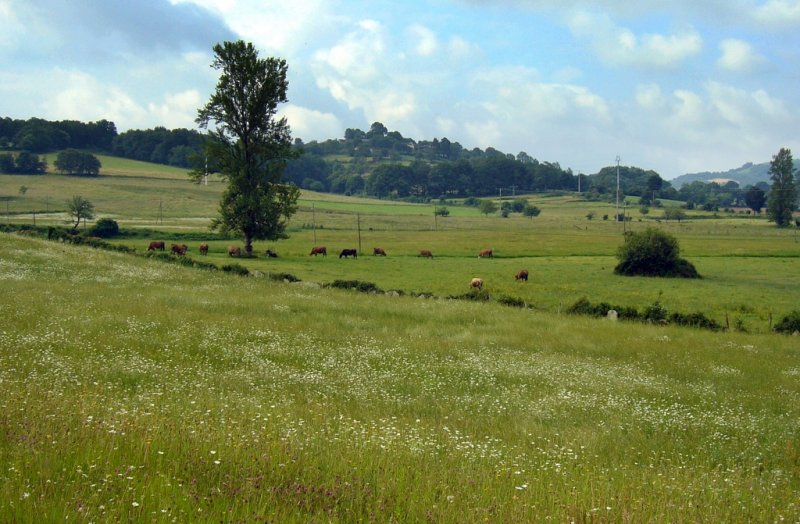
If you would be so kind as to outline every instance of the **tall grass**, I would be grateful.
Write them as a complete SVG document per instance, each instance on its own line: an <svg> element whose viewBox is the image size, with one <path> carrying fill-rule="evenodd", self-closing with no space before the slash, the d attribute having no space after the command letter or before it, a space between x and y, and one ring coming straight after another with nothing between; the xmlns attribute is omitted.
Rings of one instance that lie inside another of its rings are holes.
<svg viewBox="0 0 800 524"><path fill-rule="evenodd" d="M798 521L800 488L800 355L795 338L622 324L454 301L366 295L193 270L136 257L0 234L0 308L4 321L0 331L0 509L3 521L366 521L507 522L556 521Z"/></svg>

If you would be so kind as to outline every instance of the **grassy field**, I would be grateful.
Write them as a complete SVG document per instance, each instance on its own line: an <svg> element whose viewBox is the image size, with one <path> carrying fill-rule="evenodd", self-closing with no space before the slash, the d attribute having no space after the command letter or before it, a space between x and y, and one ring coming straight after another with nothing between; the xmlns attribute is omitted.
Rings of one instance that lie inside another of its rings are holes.
<svg viewBox="0 0 800 524"><path fill-rule="evenodd" d="M458 301L365 295L185 268L143 258L0 233L0 310L4 319L0 334L0 516L7 522L77 521L474 522L733 522L799 521L800 517L800 352L796 338L619 323Z"/></svg>
<svg viewBox="0 0 800 524"><path fill-rule="evenodd" d="M483 216L476 209L450 203L451 217L433 217L433 206L305 192L300 199L300 208L289 224L289 240L256 243L258 254L269 248L281 254L279 259L260 258L236 261L254 271L290 273L306 281L329 282L339 278L371 281L381 288L433 293L438 296L461 295L472 276L482 277L492 295L519 298L540 311L559 312L582 298L642 309L659 300L668 310L684 313L704 312L719 323L754 332L767 332L772 322L797 307L796 297L800 289L800 273L795 268L800 257L800 240L796 229L779 230L761 218L722 213L717 219L711 213L689 212L689 219L680 223L659 221L660 209L643 216L633 206L626 211L634 219L623 227L634 230L654 225L677 236L684 256L694 263L705 278L696 282L641 278L623 278L613 275L616 249L622 242L623 224L601 219L604 214L613 215L616 208L611 203L587 201L574 195L536 195L527 198L543 211L538 218ZM222 184L213 178L208 186L190 183L183 170L111 157L102 157L102 177L80 178L52 175L35 177L0 175L0 195L13 195L4 202L10 210L3 218L10 223L32 223L36 209L38 223L64 224L65 215L42 212L62 201L65 195L81 194L93 202L99 216L113 217L128 231L143 228L159 232L152 239L168 239L175 232L205 233L212 248L208 259L219 264L230 263L225 250L237 240L217 240L207 227L215 213ZM336 256L342 248L361 248L362 256L357 260L339 260ZM325 258L308 256L312 245L326 245L331 256ZM116 240L144 251L152 238ZM524 267L532 276L527 285L514 282L513 275ZM494 260L478 260L477 251L493 247ZM382 247L390 254L386 259L371 257L372 247ZM421 260L417 255L422 248L434 252L434 260ZM188 241L191 256L196 256L200 240ZM20 185L29 187L25 195L18 194ZM590 211L595 212L595 220L585 218Z"/></svg>
<svg viewBox="0 0 800 524"><path fill-rule="evenodd" d="M795 230L779 230L761 218L694 212L682 223L667 223L633 210L625 229L660 227L675 235L704 278L698 281L618 277L612 272L624 225L601 219L615 206L567 195L530 196L543 213L537 218L483 216L474 209L451 204L451 217L433 219L433 206L304 193L286 241L256 243L257 258L232 260L225 251L238 240L223 240L207 230L223 184L194 185L181 170L104 157L100 178L0 176L0 221L16 223L63 224L59 206L75 193L92 200L99 216L113 217L127 231L147 228L144 236L113 240L143 252L151 239L188 244L194 260L202 238L212 247L206 260L219 266L235 262L258 274L291 273L303 281L291 285L11 234L0 235L0 522L80 521L465 522L597 522L800 521L800 349L797 338L769 332L770 323L798 307L800 243ZM642 309L658 301L670 311L703 313L732 329L724 332L567 316L563 310L582 297ZM438 299L369 295L318 287L337 279L359 279L389 289L433 293ZM444 298L465 293L472 276L482 276L494 301L480 304ZM532 309L507 308L495 302L502 296L523 299ZM339 260L339 249L361 247L359 259ZM516 283L512 276L521 267L530 270L530 282ZM329 257L309 257L312 245L327 245ZM493 247L495 259L477 259L478 250ZM420 248L433 250L433 260L417 257ZM386 258L370 255L377 245L389 252ZM277 260L262 256L267 247L279 252Z"/></svg>

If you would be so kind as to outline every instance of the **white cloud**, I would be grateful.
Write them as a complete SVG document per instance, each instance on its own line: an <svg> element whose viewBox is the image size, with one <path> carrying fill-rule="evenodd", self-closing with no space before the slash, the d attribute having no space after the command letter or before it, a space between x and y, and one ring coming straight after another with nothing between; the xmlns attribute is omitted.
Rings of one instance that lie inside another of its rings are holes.
<svg viewBox="0 0 800 524"><path fill-rule="evenodd" d="M618 66L632 66L650 68L674 68L687 59L698 54L702 48L702 38L699 33L693 30L687 30L677 34L667 35L653 33L638 35L629 29L616 25L608 15L591 13L587 11L581 11L573 14L568 21L569 28L575 36L589 42L594 53L607 64Z"/></svg>
<svg viewBox="0 0 800 524"><path fill-rule="evenodd" d="M280 115L286 117L292 131L293 136L301 138L305 141L320 140L325 140L342 135L343 126L337 117L330 113L326 113L291 104L288 104L281 109Z"/></svg>
<svg viewBox="0 0 800 524"><path fill-rule="evenodd" d="M419 24L415 24L408 28L408 32L415 43L414 48L416 54L426 57L430 56L437 52L439 45L436 35L431 29Z"/></svg>
<svg viewBox="0 0 800 524"><path fill-rule="evenodd" d="M295 2L288 2L281 0L169 0L174 4L189 2L199 5L221 16L232 30L245 39L252 41L257 47L266 48L269 52L279 54L291 54L309 45L309 43L328 31L338 23L339 18L333 10L334 4L325 0L306 0Z"/></svg>
<svg viewBox="0 0 800 524"><path fill-rule="evenodd" d="M769 0L755 10L755 20L771 27L781 27L798 29L800 25L800 1L796 0Z"/></svg>
<svg viewBox="0 0 800 524"><path fill-rule="evenodd" d="M657 109L661 107L665 104L665 100L662 94L660 87L656 84L637 85L635 99L636 97L636 103L641 107L647 109Z"/></svg>
<svg viewBox="0 0 800 524"><path fill-rule="evenodd" d="M751 45L747 42L737 39L724 39L720 44L721 56L717 62L718 67L729 71L747 73L756 70L765 63L765 58L754 51Z"/></svg>

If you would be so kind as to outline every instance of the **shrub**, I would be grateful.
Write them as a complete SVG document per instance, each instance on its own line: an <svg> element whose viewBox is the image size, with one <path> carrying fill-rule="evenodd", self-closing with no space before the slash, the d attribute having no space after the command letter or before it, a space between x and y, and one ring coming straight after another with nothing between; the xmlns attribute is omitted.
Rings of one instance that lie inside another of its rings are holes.
<svg viewBox="0 0 800 524"><path fill-rule="evenodd" d="M503 295L497 298L497 302L504 305L512 307L522 308L526 308L527 304L521 299L514 297Z"/></svg>
<svg viewBox="0 0 800 524"><path fill-rule="evenodd" d="M119 225L115 220L108 218L100 218L90 230L91 235L103 238L110 238L119 234Z"/></svg>
<svg viewBox="0 0 800 524"><path fill-rule="evenodd" d="M666 308L657 301L652 304L646 307L642 315L642 319L648 322L655 323L662 323L667 321L667 312Z"/></svg>
<svg viewBox="0 0 800 524"><path fill-rule="evenodd" d="M626 234L624 244L619 248L617 256L620 262L613 271L617 274L631 276L643 276L701 278L692 264L684 259L679 258L679 248L677 240L672 235L655 228L648 228L640 232L633 232Z"/></svg>
<svg viewBox="0 0 800 524"><path fill-rule="evenodd" d="M268 277L270 280L282 282L282 281L295 282L300 282L300 279L293 275L289 273L285 273L281 272L282 273L268 273Z"/></svg>
<svg viewBox="0 0 800 524"><path fill-rule="evenodd" d="M778 323L774 326L774 331L781 333L793 334L796 331L800 331L800 310L793 310Z"/></svg>
<svg viewBox="0 0 800 524"><path fill-rule="evenodd" d="M360 292L369 293L384 293L375 283L356 280L335 280L328 286L332 288L343 289L352 289Z"/></svg>
<svg viewBox="0 0 800 524"><path fill-rule="evenodd" d="M221 270L225 272L236 274L241 276L245 276L249 275L249 271L247 268L236 263L226 264L221 266Z"/></svg>
<svg viewBox="0 0 800 524"><path fill-rule="evenodd" d="M683 326L688 326L702 328L717 331L721 330L722 327L719 323L712 319L707 317L704 313L699 312L688 314L683 314L675 312L669 315L668 320L671 323Z"/></svg>
<svg viewBox="0 0 800 524"><path fill-rule="evenodd" d="M491 297L487 290L483 289L472 289L469 291L461 295L451 295L447 297L450 299L458 300L479 301L489 301Z"/></svg>

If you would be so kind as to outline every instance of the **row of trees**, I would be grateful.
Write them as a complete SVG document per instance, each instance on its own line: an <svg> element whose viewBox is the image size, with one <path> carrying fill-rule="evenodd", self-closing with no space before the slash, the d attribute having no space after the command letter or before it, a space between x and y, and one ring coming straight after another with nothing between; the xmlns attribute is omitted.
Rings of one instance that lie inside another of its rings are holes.
<svg viewBox="0 0 800 524"><path fill-rule="evenodd" d="M44 153L69 148L111 151L112 144L117 132L115 124L107 120L86 123L72 120L50 121L38 118L31 118L27 120L22 120L5 117L0 119L0 149L27 151L35 153Z"/></svg>
<svg viewBox="0 0 800 524"><path fill-rule="evenodd" d="M100 161L90 153L72 148L60 151L53 165L60 174L98 176L101 166ZM0 154L0 173L7 174L38 175L46 173L47 169L47 161L28 151L23 151L15 155L11 153Z"/></svg>
<svg viewBox="0 0 800 524"><path fill-rule="evenodd" d="M114 155L137 160L188 168L195 168L203 155L204 136L196 130L180 129L169 130L163 127L157 127L149 130L129 130L118 135L113 141L111 151Z"/></svg>

